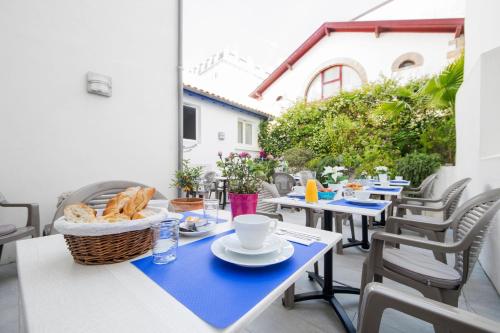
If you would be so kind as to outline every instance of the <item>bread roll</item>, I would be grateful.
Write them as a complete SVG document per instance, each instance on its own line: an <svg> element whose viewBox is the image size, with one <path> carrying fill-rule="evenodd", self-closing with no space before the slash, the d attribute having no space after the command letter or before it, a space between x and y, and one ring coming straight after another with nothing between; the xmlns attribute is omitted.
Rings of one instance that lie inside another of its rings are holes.
<svg viewBox="0 0 500 333"><path fill-rule="evenodd" d="M96 211L90 207L82 203L78 203L80 204L75 204L69 205L64 208L64 215L68 221L71 221L77 223L92 223L96 221Z"/></svg>

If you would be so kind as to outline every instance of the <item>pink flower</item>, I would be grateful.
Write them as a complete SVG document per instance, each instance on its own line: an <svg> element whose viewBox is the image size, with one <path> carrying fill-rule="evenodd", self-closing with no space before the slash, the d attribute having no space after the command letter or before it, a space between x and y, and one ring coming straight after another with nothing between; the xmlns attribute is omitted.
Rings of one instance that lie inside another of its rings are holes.
<svg viewBox="0 0 500 333"><path fill-rule="evenodd" d="M265 156L267 155L265 151L264 150L260 150L259 154L259 158L263 159L267 157Z"/></svg>
<svg viewBox="0 0 500 333"><path fill-rule="evenodd" d="M250 157L250 154L247 152L241 152L239 155L240 158L246 158Z"/></svg>
<svg viewBox="0 0 500 333"><path fill-rule="evenodd" d="M223 154L220 150L218 153L219 158L220 157L222 157L222 153Z"/></svg>

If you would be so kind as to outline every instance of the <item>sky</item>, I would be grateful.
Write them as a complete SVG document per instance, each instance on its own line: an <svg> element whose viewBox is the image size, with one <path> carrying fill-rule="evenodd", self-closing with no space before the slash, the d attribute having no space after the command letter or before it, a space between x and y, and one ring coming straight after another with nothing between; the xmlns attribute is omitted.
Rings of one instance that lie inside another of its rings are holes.
<svg viewBox="0 0 500 333"><path fill-rule="evenodd" d="M240 56L252 58L255 63L271 71L296 49L303 42L323 23L329 21L347 21L370 8L384 1L382 0L352 0L348 1L334 0L184 0L183 31L183 42L184 68L195 66L209 56L225 48L237 51Z"/></svg>

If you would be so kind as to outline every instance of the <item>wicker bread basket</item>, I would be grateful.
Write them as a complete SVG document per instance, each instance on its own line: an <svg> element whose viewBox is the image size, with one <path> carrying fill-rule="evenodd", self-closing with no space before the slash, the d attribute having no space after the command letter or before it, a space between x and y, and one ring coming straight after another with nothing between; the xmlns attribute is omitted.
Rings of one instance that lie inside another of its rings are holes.
<svg viewBox="0 0 500 333"><path fill-rule="evenodd" d="M151 249L152 245L152 232L150 227L153 223L162 221L171 214L165 210L160 208L151 208L159 211L155 215L139 220L110 223L75 223L67 221L63 216L55 222L55 228L64 235L68 248L75 262L86 265L96 265L116 263L125 261L133 258L145 253Z"/></svg>
<svg viewBox="0 0 500 333"><path fill-rule="evenodd" d="M116 263L128 260L145 253L151 248L152 240L152 233L150 228L146 229L126 232L122 233L98 236L82 236L64 235L67 245L73 257L75 262L87 265L95 265Z"/></svg>

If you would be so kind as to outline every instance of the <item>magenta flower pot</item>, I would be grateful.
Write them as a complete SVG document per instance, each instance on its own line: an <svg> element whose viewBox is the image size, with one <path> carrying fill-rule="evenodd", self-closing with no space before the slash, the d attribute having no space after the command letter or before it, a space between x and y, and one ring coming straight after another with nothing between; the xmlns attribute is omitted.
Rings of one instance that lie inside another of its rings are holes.
<svg viewBox="0 0 500 333"><path fill-rule="evenodd" d="M251 214L255 214L257 206L258 198L258 193L250 194L245 194L229 193L229 198L231 206L231 210L233 218L240 215Z"/></svg>

